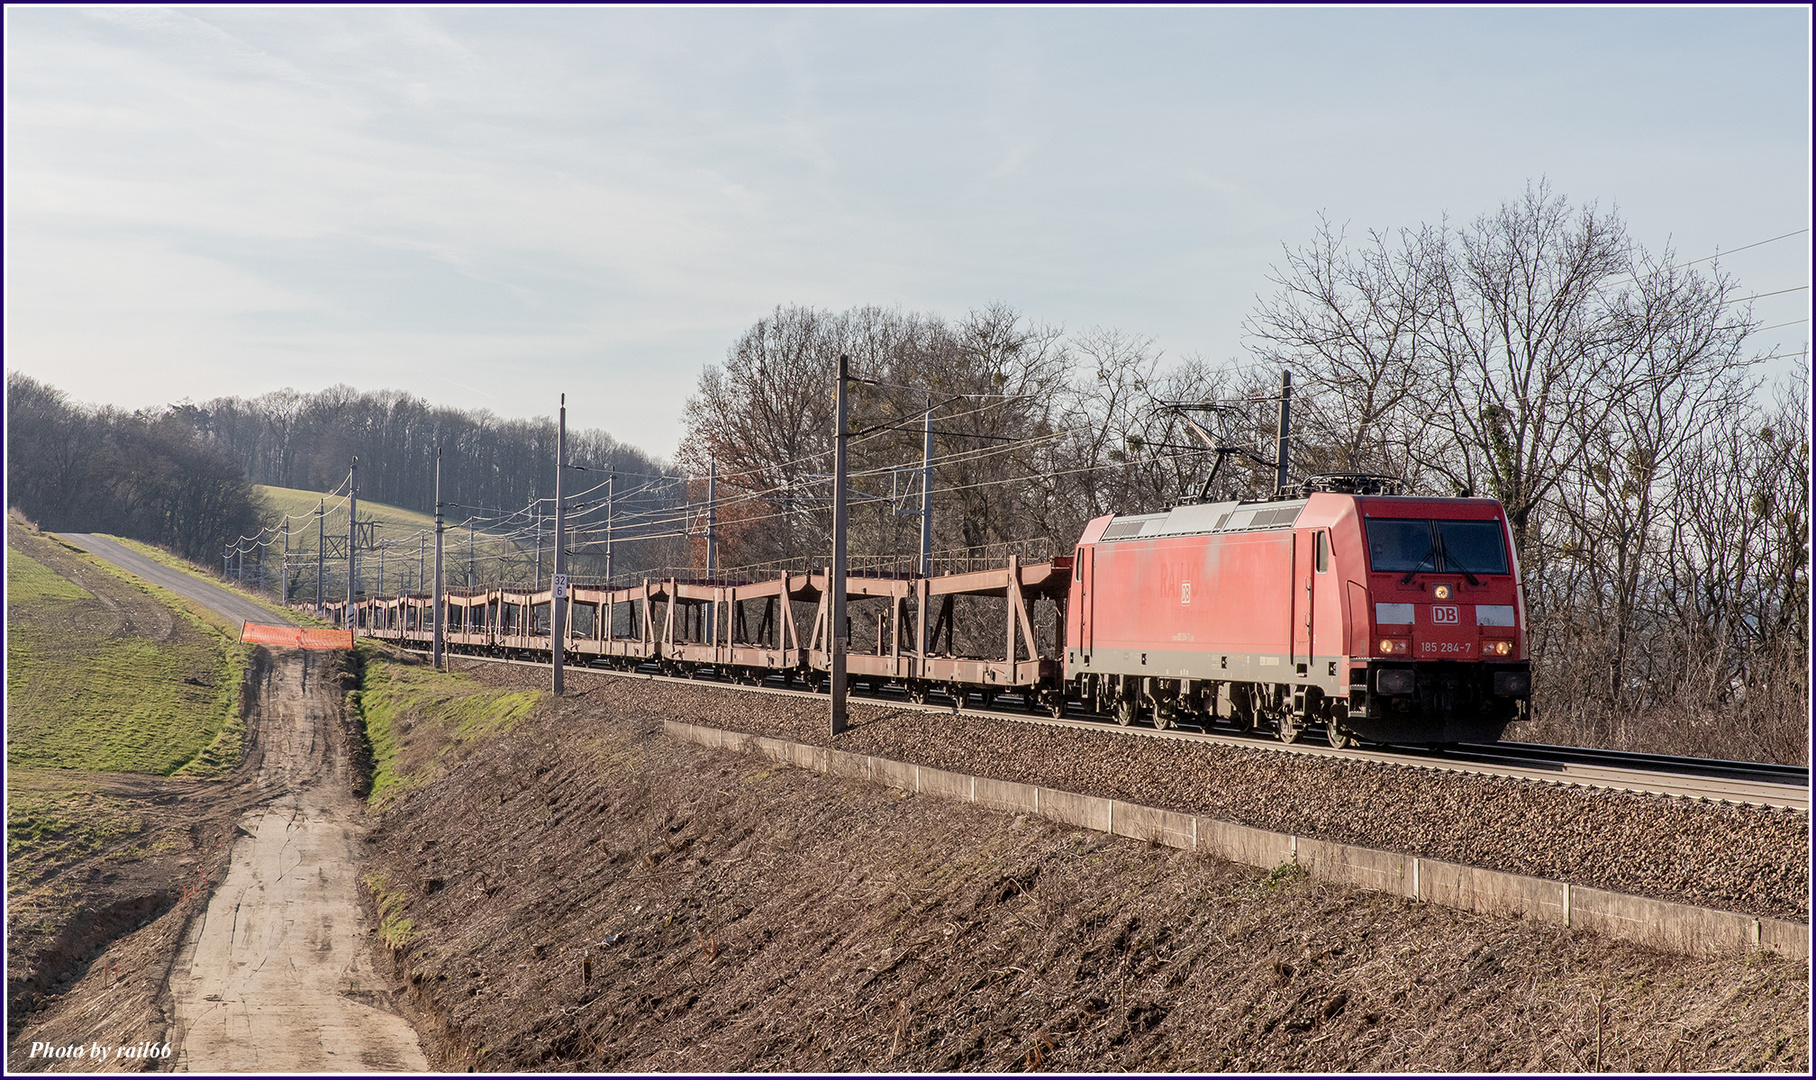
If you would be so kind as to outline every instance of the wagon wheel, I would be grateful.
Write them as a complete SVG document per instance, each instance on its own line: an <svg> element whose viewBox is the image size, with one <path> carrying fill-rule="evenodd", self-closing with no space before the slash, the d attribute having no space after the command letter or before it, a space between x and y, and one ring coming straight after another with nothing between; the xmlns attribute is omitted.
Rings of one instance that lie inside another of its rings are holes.
<svg viewBox="0 0 1816 1080"><path fill-rule="evenodd" d="M1305 728L1299 718L1288 709L1281 712L1278 722L1278 735L1281 742L1288 744L1299 742Z"/></svg>
<svg viewBox="0 0 1816 1080"><path fill-rule="evenodd" d="M1334 717L1327 721L1326 729L1328 741L1332 748L1339 750L1347 749L1355 745L1356 741L1352 733L1341 726Z"/></svg>
<svg viewBox="0 0 1816 1080"><path fill-rule="evenodd" d="M1152 717L1153 726L1157 730L1167 730L1177 727L1174 707L1170 701L1164 703L1157 703L1153 706Z"/></svg>
<svg viewBox="0 0 1816 1080"><path fill-rule="evenodd" d="M981 707L987 709L994 708L998 695L998 691L991 689L987 689L979 692Z"/></svg>
<svg viewBox="0 0 1816 1080"><path fill-rule="evenodd" d="M951 700L955 708L962 708L966 704L967 690L964 685L956 682L947 685L945 689L946 694Z"/></svg>
<svg viewBox="0 0 1816 1080"><path fill-rule="evenodd" d="M1052 718L1063 719L1067 712L1067 701L1063 689L1054 691L1047 702L1047 711Z"/></svg>
<svg viewBox="0 0 1816 1080"><path fill-rule="evenodd" d="M911 680L906 685L906 697L909 702L917 704L925 704L928 697L928 691L926 683L920 680Z"/></svg>
<svg viewBox="0 0 1816 1080"><path fill-rule="evenodd" d="M1126 727L1133 723L1137 712L1137 705L1134 700L1125 698L1116 701L1113 707L1113 716L1118 724Z"/></svg>

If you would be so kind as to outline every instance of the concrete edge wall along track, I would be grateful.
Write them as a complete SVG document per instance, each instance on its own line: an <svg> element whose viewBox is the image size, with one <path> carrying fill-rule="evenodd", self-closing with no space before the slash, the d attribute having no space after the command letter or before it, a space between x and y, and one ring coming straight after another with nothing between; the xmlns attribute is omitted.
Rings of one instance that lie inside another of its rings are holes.
<svg viewBox="0 0 1816 1080"><path fill-rule="evenodd" d="M666 720L663 728L670 737L706 746L760 754L780 763L920 793L967 801L1006 812L1031 814L1065 824L1196 852L1263 869L1294 863L1311 877L1479 913L1552 922L1674 953L1701 955L1757 948L1802 961L1810 958L1810 926L1792 921L1757 917L1578 886L1562 882L1285 834L1121 801L972 776L773 738Z"/></svg>

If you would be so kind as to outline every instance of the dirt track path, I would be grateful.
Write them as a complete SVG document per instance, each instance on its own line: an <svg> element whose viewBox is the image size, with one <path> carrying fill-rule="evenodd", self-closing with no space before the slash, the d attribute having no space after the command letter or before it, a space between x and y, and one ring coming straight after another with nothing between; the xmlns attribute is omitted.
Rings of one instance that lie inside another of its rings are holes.
<svg viewBox="0 0 1816 1080"><path fill-rule="evenodd" d="M337 732L338 687L319 675L323 660L302 650L279 650L262 697L257 781L266 799L242 818L226 879L215 889L204 917L191 928L172 971L175 1069L210 1073L256 1072L427 1071L428 1065L413 1029L389 1007L391 985L377 970L356 878L363 819L360 803L349 791L346 763Z"/></svg>

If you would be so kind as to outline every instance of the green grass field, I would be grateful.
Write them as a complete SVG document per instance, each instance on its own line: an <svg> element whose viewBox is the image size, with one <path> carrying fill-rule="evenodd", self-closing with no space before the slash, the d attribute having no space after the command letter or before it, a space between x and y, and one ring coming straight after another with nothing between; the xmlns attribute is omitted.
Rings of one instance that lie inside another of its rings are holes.
<svg viewBox="0 0 1816 1080"><path fill-rule="evenodd" d="M531 712L546 695L543 691L508 691L491 688L466 675L435 671L427 666L388 659L376 645L362 641L359 646L363 664L362 688L353 702L363 715L373 752L373 782L369 801L376 806L433 777L451 758L459 756L474 742L506 730Z"/></svg>
<svg viewBox="0 0 1816 1080"><path fill-rule="evenodd" d="M361 499L357 509L361 520L375 522L372 541L386 547L383 561L374 550L363 550L360 557L361 590L378 591L380 569L384 569L384 594L418 589L433 569L434 520L431 515ZM349 525L345 501L332 498L318 530L315 514L321 493L261 485L254 488L269 512L268 522L290 515L289 551L296 597L312 601L315 595L314 560L324 538L330 551L343 551ZM530 576L536 549L533 535L506 540L481 528L471 536L475 582L486 587L498 581L501 565L507 568L505 577ZM469 556L469 535L456 518L447 521L444 536L445 580L451 589L464 585ZM324 593L329 599L345 597L345 563L331 559L326 567ZM283 560L283 541L279 538L266 552L267 572L274 581ZM552 572L552 520L549 524L542 573ZM244 568L250 582L255 573L249 555Z"/></svg>
<svg viewBox="0 0 1816 1080"><path fill-rule="evenodd" d="M7 764L13 768L81 769L205 777L221 775L238 763L243 726L237 714L246 654L233 635L197 614L173 595L9 521L7 560Z"/></svg>
<svg viewBox="0 0 1816 1080"><path fill-rule="evenodd" d="M64 861L92 853L114 839L142 831L142 820L127 800L84 791L64 792L31 791L13 793L8 801L7 856L10 862L25 858Z"/></svg>
<svg viewBox="0 0 1816 1080"><path fill-rule="evenodd" d="M315 551L316 535L315 513L322 493L255 484L254 491L272 512L290 515L293 548L305 544L310 552ZM380 538L412 536L420 530L428 533L432 541L434 519L431 515L361 499L358 507L362 521L369 519L378 522ZM328 534L344 537L347 529L346 505L338 498L330 500L323 527Z"/></svg>

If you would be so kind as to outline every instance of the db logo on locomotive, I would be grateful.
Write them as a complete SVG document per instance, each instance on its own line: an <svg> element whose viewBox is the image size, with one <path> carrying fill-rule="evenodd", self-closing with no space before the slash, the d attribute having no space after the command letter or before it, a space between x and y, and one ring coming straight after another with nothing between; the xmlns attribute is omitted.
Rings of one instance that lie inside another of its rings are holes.
<svg viewBox="0 0 1816 1080"><path fill-rule="evenodd" d="M1459 609L1455 606L1433 606L1431 609L1433 624L1457 624L1459 620Z"/></svg>

